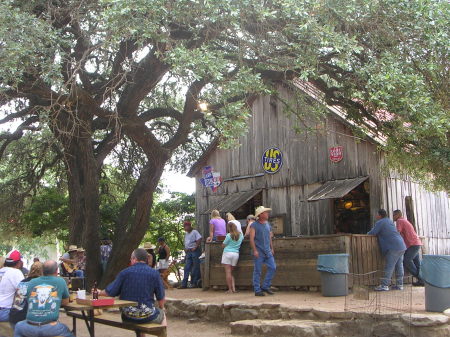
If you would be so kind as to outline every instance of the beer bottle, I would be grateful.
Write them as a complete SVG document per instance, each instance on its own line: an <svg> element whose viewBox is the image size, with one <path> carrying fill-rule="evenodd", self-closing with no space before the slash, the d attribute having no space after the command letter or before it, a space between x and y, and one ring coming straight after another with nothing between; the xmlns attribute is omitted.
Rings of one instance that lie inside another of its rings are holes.
<svg viewBox="0 0 450 337"><path fill-rule="evenodd" d="M95 281L93 286L92 297L93 300L98 300L99 294L97 285L97 281Z"/></svg>

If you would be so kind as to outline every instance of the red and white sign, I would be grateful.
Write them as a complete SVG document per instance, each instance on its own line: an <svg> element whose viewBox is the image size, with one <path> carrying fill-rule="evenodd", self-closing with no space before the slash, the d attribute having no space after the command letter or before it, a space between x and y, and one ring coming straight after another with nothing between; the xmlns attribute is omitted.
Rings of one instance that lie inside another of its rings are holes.
<svg viewBox="0 0 450 337"><path fill-rule="evenodd" d="M333 147L329 148L329 157L331 161L336 163L340 162L343 158L343 147L341 146L335 146L337 147Z"/></svg>

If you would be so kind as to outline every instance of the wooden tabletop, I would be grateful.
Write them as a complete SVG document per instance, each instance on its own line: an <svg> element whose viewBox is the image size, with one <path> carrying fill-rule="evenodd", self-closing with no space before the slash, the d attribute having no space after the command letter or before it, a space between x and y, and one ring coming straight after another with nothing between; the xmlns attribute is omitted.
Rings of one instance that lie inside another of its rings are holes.
<svg viewBox="0 0 450 337"><path fill-rule="evenodd" d="M75 311L98 309L117 308L127 306L137 306L138 304L137 302L124 300L115 299L115 300L114 304L110 305L98 306L94 306L86 304L79 304L75 302L72 302L67 305L64 306L65 309L69 311Z"/></svg>

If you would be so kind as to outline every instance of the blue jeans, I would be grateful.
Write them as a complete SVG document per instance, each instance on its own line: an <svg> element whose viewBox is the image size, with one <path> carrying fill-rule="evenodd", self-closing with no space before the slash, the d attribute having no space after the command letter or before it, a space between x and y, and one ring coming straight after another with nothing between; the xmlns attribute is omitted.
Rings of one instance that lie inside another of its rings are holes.
<svg viewBox="0 0 450 337"><path fill-rule="evenodd" d="M0 309L0 322L8 322L9 320L9 318L10 308L2 308L4 309Z"/></svg>
<svg viewBox="0 0 450 337"><path fill-rule="evenodd" d="M84 278L84 271L82 270L76 270L75 272L75 276L77 277Z"/></svg>
<svg viewBox="0 0 450 337"><path fill-rule="evenodd" d="M272 254L265 255L265 254L259 251L259 258L254 258L253 284L255 293L264 290L269 289L271 285L271 282L275 274L276 266L274 258ZM265 278L263 282L262 287L260 286L260 282L263 263L267 265L267 270Z"/></svg>
<svg viewBox="0 0 450 337"><path fill-rule="evenodd" d="M398 251L396 250L388 250L385 255L385 261L384 276L381 282L381 285L386 286L390 286L391 278L395 268L396 282L397 286L403 285L403 278L404 274L403 263L403 258L405 251L403 250Z"/></svg>
<svg viewBox="0 0 450 337"><path fill-rule="evenodd" d="M199 258L201 254L201 251L199 247L196 251L190 251L186 252L184 272L184 275L182 283L182 287L187 287L188 280L190 273L191 275L191 285L195 287L197 286L198 282L200 279L200 263Z"/></svg>
<svg viewBox="0 0 450 337"><path fill-rule="evenodd" d="M38 337L62 336L67 337L74 337L73 333L69 329L65 324L59 322L55 323L46 324L41 326L29 325L27 321L21 321L16 324L14 332L14 337L25 337L29 336Z"/></svg>
<svg viewBox="0 0 450 337"><path fill-rule="evenodd" d="M403 264L405 269L412 275L416 277L420 276L419 275L420 263L420 256L419 251L420 253L421 246L417 245L413 246L411 246L405 251Z"/></svg>

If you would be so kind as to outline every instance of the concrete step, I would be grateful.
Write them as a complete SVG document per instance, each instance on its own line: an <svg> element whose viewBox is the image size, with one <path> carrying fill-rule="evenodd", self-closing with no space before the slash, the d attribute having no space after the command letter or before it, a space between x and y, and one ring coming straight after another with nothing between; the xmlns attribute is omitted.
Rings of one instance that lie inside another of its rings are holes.
<svg viewBox="0 0 450 337"><path fill-rule="evenodd" d="M322 337L339 336L340 324L336 322L324 322L309 320L264 320L258 319L256 320L247 320L237 321L230 323L231 331L232 335L274 336L285 337L291 336L302 337Z"/></svg>

